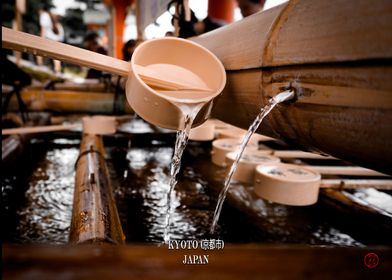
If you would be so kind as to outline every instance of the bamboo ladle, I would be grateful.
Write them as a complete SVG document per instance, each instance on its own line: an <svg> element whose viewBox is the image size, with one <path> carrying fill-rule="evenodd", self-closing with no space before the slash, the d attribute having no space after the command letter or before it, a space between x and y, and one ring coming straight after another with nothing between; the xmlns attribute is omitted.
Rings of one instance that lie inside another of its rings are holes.
<svg viewBox="0 0 392 280"><path fill-rule="evenodd" d="M31 53L38 56L48 57L59 60L108 72L122 76L127 77L131 70L130 63L111 57L69 45L22 32L16 31L8 28L2 27L2 47L5 48L23 52ZM135 65L136 72L142 79L145 83L151 87L169 91L179 91L186 90L210 92L211 90L195 74L189 73L190 71L181 67L173 65L167 66L170 68L176 67L177 72L183 73L180 81L176 80L170 73L170 71L157 71L147 66Z"/></svg>

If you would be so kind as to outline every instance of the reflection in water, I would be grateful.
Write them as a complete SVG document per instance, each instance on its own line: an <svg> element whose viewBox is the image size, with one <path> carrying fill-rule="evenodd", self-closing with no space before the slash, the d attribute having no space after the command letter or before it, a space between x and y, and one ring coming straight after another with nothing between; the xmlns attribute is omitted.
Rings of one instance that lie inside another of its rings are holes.
<svg viewBox="0 0 392 280"><path fill-rule="evenodd" d="M6 242L31 243L66 243L68 238L73 198L74 175L74 164L79 151L78 141L61 139L56 139L48 145L40 141L30 146L31 156L24 156L22 163L12 172L8 172L2 178L2 208L4 215L3 229ZM223 208L221 220L217 228L217 235L226 242L239 243L257 242L279 244L283 243L316 245L363 246L359 241L352 238L345 230L325 219L330 214L317 205L302 207L293 207L276 204L259 198L255 195L251 186L232 181L228 196L228 203ZM165 225L166 203L166 194L169 188L169 170L173 152L172 143L168 143L166 147L145 147L107 146L107 161L122 225L128 243L145 242L161 243ZM184 154L178 183L175 189L171 234L172 239L199 239L208 237L216 200L226 173L225 169L214 166L210 161L211 144L190 143ZM379 203L383 202L386 206L390 205L390 195L370 189L349 191L358 198ZM372 243L379 244L376 238Z"/></svg>
<svg viewBox="0 0 392 280"><path fill-rule="evenodd" d="M357 189L354 191L345 191L348 192L353 193L354 197L367 203L386 212L392 217L392 196L384 192L371 188L359 188L361 189Z"/></svg>
<svg viewBox="0 0 392 280"><path fill-rule="evenodd" d="M68 242L68 234L71 218L73 197L74 175L74 165L80 149L74 148L69 148L65 149L54 149L47 152L46 158L33 173L29 179L29 185L25 195L28 204L17 212L21 222L17 228L21 242L64 243Z"/></svg>
<svg viewBox="0 0 392 280"><path fill-rule="evenodd" d="M276 204L259 198L254 194L251 186L244 185L233 181L229 194L230 204L235 205L240 211L235 210L227 205L223 208L221 223L217 227L218 236L226 242L243 243L249 242L352 246L363 246L359 242L320 219L321 211L317 206L305 207L293 207ZM160 243L165 224L166 198L166 193L168 189L169 171L171 157L173 152L172 148L159 147L151 148L133 148L126 150L109 149L114 166L108 168L117 171L113 182L118 208L121 220L128 243L139 242L151 242ZM175 190L171 235L173 239L200 239L209 237L209 232L217 196L217 191L211 191L217 184L222 184L226 173L224 169L216 167L210 163L210 147L203 147L191 144L184 155L182 169L179 174L179 181Z"/></svg>
<svg viewBox="0 0 392 280"><path fill-rule="evenodd" d="M120 187L114 186L118 206L124 227L124 232L128 231L127 238L128 242L162 242L162 236L164 232L166 211L167 211L167 193L169 189L169 170L173 152L173 148L131 148L126 155L129 170L119 173L126 174ZM204 236L208 229L207 221L210 213L202 209L198 209L208 198L205 192L205 186L196 181L192 182L183 177L177 185L175 194L172 201L174 210L171 218L173 225L170 236L174 239L189 238L196 238ZM198 200L202 198L200 205L189 207L192 200ZM131 222L132 226L127 231L127 227ZM184 205L184 200L187 200L187 205Z"/></svg>
<svg viewBox="0 0 392 280"><path fill-rule="evenodd" d="M9 193L21 191L25 188L24 198L19 200L20 205L15 206L16 209L15 218L17 222L14 235L10 238L10 242L27 243L45 243L56 244L67 243L71 218L73 198L74 174L74 164L78 155L79 151L77 143L70 143L66 141L57 141L55 147L50 147L42 159L36 159L36 165L30 174L25 178L19 178L20 182L15 181L11 182L9 177L3 178L2 183L2 188L8 188ZM43 149L42 143L38 142L37 144L32 144L30 149ZM26 167L23 165L16 171L17 176L23 177L21 174ZM34 162L24 162L21 164L33 164ZM61 144L67 145L67 148L62 148ZM12 202L7 202L10 208ZM21 188L21 190L16 190L12 188ZM68 147L73 144L76 147Z"/></svg>

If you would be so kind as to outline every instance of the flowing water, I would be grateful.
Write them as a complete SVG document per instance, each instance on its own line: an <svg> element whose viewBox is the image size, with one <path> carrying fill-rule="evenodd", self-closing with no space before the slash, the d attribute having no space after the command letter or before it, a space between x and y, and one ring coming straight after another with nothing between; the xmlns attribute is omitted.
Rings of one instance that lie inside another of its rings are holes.
<svg viewBox="0 0 392 280"><path fill-rule="evenodd" d="M184 151L188 142L189 135L194 119L204 103L200 104L197 104L194 106L189 107L184 105L179 106L183 113L184 119L182 120L181 129L177 133L173 158L171 163L170 172L169 190L167 194L167 211L165 219L165 224L164 233L163 240L164 238L164 243L168 243L170 239L170 219L172 214L173 208L172 198L175 194L174 189L177 182L177 175L180 169L181 165L181 159Z"/></svg>
<svg viewBox="0 0 392 280"><path fill-rule="evenodd" d="M372 220L364 224L362 216L349 214L329 205L330 201L323 198L315 205L303 207L280 205L262 199L254 194L252 186L233 181L227 194L228 203L224 207L215 233L227 243L292 244L331 246L348 246L391 245L390 232L381 220ZM51 244L67 244L72 210L74 175L74 164L79 152L79 141L72 137L68 139L63 138L44 141L37 139L33 142L21 159L20 163L2 175L2 198L1 211L5 214L2 221L3 242L30 244L38 243ZM131 137L104 137L107 161L121 221L128 244L145 243L161 244L164 230L167 201L168 182L170 178L170 166L174 149L175 132L170 132L170 138L152 128L148 135L145 129L135 129ZM226 175L223 169L211 163L211 142L191 141L184 152L181 162L181 169L171 202L173 209L171 219L170 238L178 240L185 239L202 239L209 238L210 223L218 198L216 194L220 191ZM351 189L349 194L361 203L365 203L362 199L387 211L390 204L390 193L368 189ZM139 119L130 120L129 127L144 126ZM361 229L368 227L374 228L377 236ZM390 216L383 215L386 220ZM270 143L265 143L271 148Z"/></svg>
<svg viewBox="0 0 392 280"><path fill-rule="evenodd" d="M217 205L215 210L212 224L210 229L210 233L214 234L219 219L223 204L225 200L228 190L230 186L231 179L237 167L239 161L244 151L246 146L250 140L251 136L253 135L260 125L263 120L271 111L276 105L289 99L293 98L295 92L291 91L285 91L270 99L267 105L261 109L259 114L250 126L247 132L243 138L240 145L237 150L236 158L232 164L230 170L225 179L223 188L219 195Z"/></svg>

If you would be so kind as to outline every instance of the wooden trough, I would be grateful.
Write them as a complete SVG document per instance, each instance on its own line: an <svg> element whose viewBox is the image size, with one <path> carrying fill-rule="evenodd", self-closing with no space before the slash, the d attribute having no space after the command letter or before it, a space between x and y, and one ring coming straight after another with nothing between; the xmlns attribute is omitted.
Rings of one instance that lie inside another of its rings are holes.
<svg viewBox="0 0 392 280"><path fill-rule="evenodd" d="M392 136L392 38L391 34L392 22L392 2L387 0L373 1L362 0L356 1L326 1L320 0L310 1L295 0L192 39L212 51L223 63L227 71L227 84L213 111L213 116L246 129L260 109L270 97L277 94L284 87L293 87L297 94L297 100L293 104L280 105L270 114L260 128L259 132L297 144L307 149L319 151L368 167L392 174L392 147L389 143Z"/></svg>

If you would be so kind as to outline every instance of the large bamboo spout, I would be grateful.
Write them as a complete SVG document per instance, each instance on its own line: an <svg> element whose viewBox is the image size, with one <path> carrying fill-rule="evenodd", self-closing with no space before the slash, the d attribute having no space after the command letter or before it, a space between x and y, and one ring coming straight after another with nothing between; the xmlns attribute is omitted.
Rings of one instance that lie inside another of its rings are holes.
<svg viewBox="0 0 392 280"><path fill-rule="evenodd" d="M228 26L191 39L206 47L219 57L227 71L227 86L212 112L214 116L232 124L247 128L267 99L279 92L282 87L292 86L296 90L298 97L296 103L279 105L270 115L258 131L297 144L305 148L318 151L387 173L392 174L392 104L392 2L388 0L373 1L359 0L339 1L339 4L321 0L308 1L295 0L288 3L254 15Z"/></svg>

